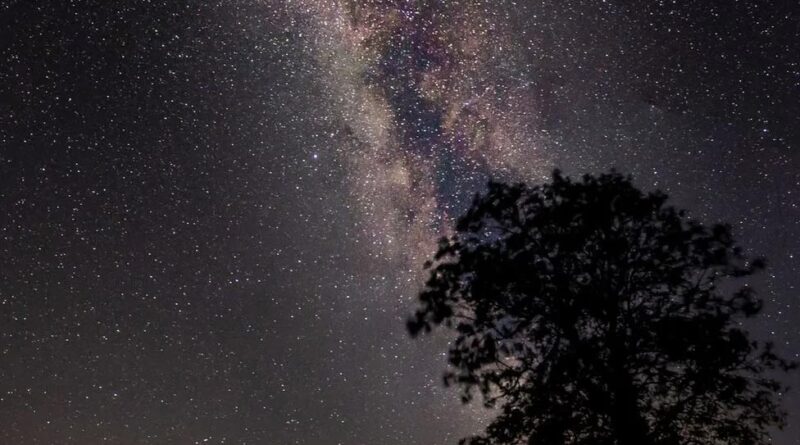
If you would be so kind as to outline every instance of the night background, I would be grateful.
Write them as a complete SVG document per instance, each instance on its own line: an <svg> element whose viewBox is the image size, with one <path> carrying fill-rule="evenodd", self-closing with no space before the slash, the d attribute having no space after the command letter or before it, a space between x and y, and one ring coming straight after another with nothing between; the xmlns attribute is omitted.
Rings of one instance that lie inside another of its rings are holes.
<svg viewBox="0 0 800 445"><path fill-rule="evenodd" d="M442 387L447 335L410 340L403 323L423 282L422 264L487 179L540 183L558 166L570 176L619 169L644 190L661 189L703 222L728 221L747 253L766 256L770 267L753 282L767 306L750 327L756 338L773 341L786 358L800 359L800 6L795 1L283 0L237 0L205 2L1 0L0 15L0 442L10 444L161 444L444 445L479 430L492 415L477 404L462 406L455 390ZM773 436L777 445L800 445L800 372L781 377L795 389L784 398L789 427Z"/></svg>

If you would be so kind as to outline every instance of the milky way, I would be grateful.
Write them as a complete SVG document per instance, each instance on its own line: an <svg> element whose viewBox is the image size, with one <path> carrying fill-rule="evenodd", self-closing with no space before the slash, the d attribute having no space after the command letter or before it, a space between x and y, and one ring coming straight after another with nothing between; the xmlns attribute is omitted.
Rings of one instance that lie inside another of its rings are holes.
<svg viewBox="0 0 800 445"><path fill-rule="evenodd" d="M300 2L293 5L294 12L306 18L304 29L312 36L314 52L340 131L333 134L330 148L351 167L353 192L358 205L367 219L378 253L406 256L418 265L431 252L433 240L445 232L465 201L490 178L538 178L551 167L544 155L535 125L535 100L524 72L520 68L507 10L493 11L480 2L455 3L437 2Z"/></svg>
<svg viewBox="0 0 800 445"><path fill-rule="evenodd" d="M184 444L189 443L343 445L445 445L476 431L492 415L477 404L462 406L454 390L442 387L447 337L410 340L403 326L435 244L487 180L541 182L556 166L572 176L618 168L645 190L660 188L702 221L728 221L746 250L769 259L770 270L753 283L767 302L764 316L750 326L757 337L772 340L786 356L800 358L800 63L800 16L793 2L686 1L676 2L505 0L242 0L194 2L0 1L0 355L0 442L18 444ZM800 376L785 378L796 390L786 400L790 427L774 435L777 445L800 445Z"/></svg>

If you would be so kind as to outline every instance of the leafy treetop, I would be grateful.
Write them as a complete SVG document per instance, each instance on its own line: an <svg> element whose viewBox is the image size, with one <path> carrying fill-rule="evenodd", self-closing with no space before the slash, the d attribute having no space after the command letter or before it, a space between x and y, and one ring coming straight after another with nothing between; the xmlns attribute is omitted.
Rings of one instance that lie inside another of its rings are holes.
<svg viewBox="0 0 800 445"><path fill-rule="evenodd" d="M764 372L794 367L773 353L772 345L752 340L739 321L757 315L763 304L747 284L736 288L722 280L747 277L765 267L763 260L747 258L735 244L728 225L705 226L666 204L667 196L659 192L644 194L632 185L631 179L614 172L573 181L555 170L551 183L535 186L490 183L486 194L478 197L457 225L455 235L441 240L434 260L426 264L431 274L419 298L420 307L407 323L412 336L441 325L456 331L449 353L450 369L444 381L459 386L465 403L478 391L487 406L499 406L499 414L482 435L461 441L473 444L607 444L630 445L663 444L766 444L769 426L782 426L785 417L775 396L786 388Z"/></svg>

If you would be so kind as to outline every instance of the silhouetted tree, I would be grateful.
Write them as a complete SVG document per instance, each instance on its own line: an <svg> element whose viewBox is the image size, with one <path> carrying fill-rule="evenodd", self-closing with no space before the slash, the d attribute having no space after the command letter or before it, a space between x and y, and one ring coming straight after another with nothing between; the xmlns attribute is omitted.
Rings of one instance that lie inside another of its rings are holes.
<svg viewBox="0 0 800 445"><path fill-rule="evenodd" d="M552 183L536 187L493 183L458 222L455 235L441 240L435 259L426 265L431 275L419 297L420 307L407 323L412 336L442 324L458 333L449 351L450 370L445 376L446 383L459 385L465 403L479 390L487 406L498 406L499 414L482 435L461 441L473 444L605 444L628 445L665 444L758 444L767 442L769 426L783 426L784 416L776 397L784 388L765 371L790 369L794 366L773 354L771 344L753 341L739 321L759 314L762 304L748 285L736 289L721 279L746 277L763 268L763 261L746 259L725 225L704 226L665 204L667 196L659 192L643 194L625 177L614 172L573 182L556 171Z"/></svg>

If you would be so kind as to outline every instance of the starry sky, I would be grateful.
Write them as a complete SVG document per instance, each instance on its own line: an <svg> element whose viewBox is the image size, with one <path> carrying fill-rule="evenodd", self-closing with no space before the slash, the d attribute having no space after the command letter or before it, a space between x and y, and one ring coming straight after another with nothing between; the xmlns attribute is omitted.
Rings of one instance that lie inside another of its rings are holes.
<svg viewBox="0 0 800 445"><path fill-rule="evenodd" d="M18 444L153 444L444 445L478 430L492 415L476 406L461 406L455 390L442 387L447 335L410 340L403 324L422 282L421 265L487 179L542 182L556 166L571 175L601 172L613 167L630 174L644 190L662 189L700 221L728 221L748 253L767 256L771 268L754 282L768 306L750 327L758 338L774 341L786 357L800 359L800 6L794 1L671 0L642 2L629 0L223 0L209 1L1 0L0 13L0 442ZM776 445L800 445L800 376L782 377L797 390L784 398L790 427L774 435Z"/></svg>

